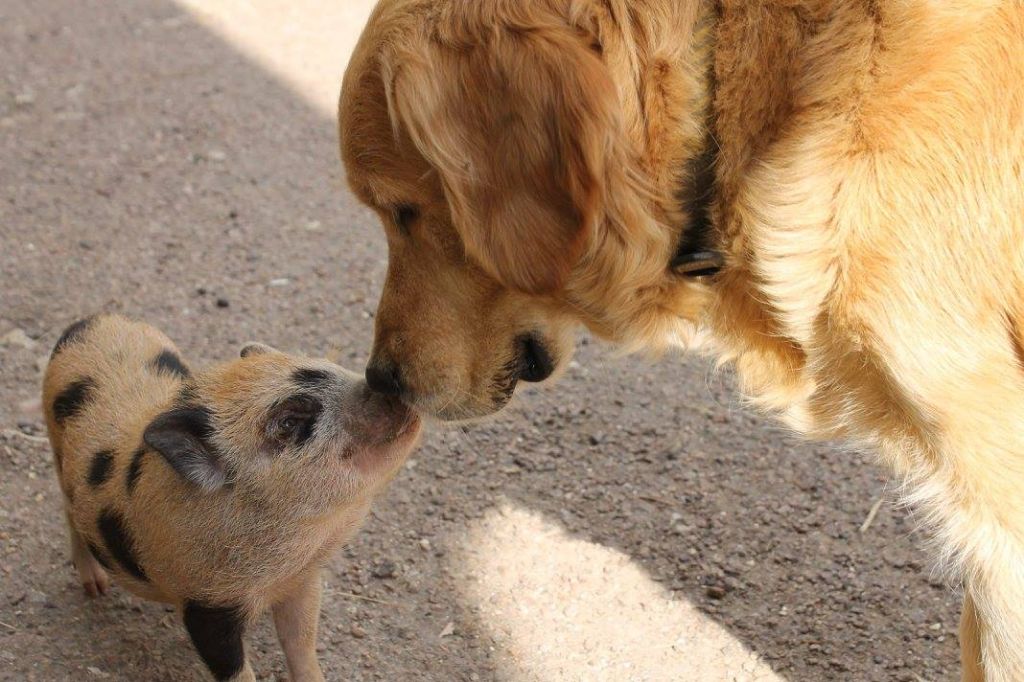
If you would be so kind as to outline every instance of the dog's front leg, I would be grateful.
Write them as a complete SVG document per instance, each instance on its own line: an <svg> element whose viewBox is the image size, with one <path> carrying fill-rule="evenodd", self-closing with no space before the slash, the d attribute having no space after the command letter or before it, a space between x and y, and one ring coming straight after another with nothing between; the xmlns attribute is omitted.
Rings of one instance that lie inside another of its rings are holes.
<svg viewBox="0 0 1024 682"><path fill-rule="evenodd" d="M962 607L959 635L961 654L962 682L984 682L984 674L981 662L981 635L976 610L969 593L965 592Z"/></svg>
<svg viewBox="0 0 1024 682"><path fill-rule="evenodd" d="M965 595L960 632L962 663L962 679L966 682L1020 682L1024 677L1024 580L1020 569L1024 564L1024 553L1010 550L1011 556L1000 555L992 564L978 568L968 574L965 583Z"/></svg>

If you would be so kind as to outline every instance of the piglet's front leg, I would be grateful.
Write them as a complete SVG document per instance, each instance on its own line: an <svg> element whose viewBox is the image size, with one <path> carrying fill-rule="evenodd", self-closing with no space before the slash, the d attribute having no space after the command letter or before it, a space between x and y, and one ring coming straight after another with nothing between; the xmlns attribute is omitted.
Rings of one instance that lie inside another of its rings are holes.
<svg viewBox="0 0 1024 682"><path fill-rule="evenodd" d="M316 649L316 642L321 596L321 578L318 570L313 570L296 588L281 601L273 606L273 617L278 637L284 651L290 675L292 682L321 682L325 680L317 658Z"/></svg>
<svg viewBox="0 0 1024 682"><path fill-rule="evenodd" d="M243 641L245 625L244 615L241 610L235 607L212 606L190 601L185 603L183 610L183 620L190 637L197 651L209 669L215 680L235 682L255 682L256 678L246 658Z"/></svg>

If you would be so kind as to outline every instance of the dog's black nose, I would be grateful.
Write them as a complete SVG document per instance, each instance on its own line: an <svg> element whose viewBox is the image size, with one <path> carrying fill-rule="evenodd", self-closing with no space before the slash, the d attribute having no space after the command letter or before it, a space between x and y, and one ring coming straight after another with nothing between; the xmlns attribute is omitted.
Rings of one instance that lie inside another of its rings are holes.
<svg viewBox="0 0 1024 682"><path fill-rule="evenodd" d="M399 369L396 365L373 363L367 366L365 373L367 383L371 390L381 394L395 396L401 394L404 388L402 382Z"/></svg>

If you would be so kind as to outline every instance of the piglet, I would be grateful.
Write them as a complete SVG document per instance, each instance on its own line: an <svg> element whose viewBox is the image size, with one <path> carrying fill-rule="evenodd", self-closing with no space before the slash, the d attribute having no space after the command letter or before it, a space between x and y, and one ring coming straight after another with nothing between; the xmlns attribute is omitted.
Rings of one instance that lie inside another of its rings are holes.
<svg viewBox="0 0 1024 682"><path fill-rule="evenodd" d="M107 592L111 573L131 593L177 606L196 650L216 680L256 680L242 644L245 627L269 608L294 681L324 680L315 650L321 592L320 569L334 551L356 533L373 501L407 458L421 430L418 418L396 399L371 392L361 378L329 362L288 355L259 344L246 345L238 359L193 374L171 341L154 327L113 314L79 321L65 331L53 351L44 379L43 402L55 465L64 497L73 563L89 596Z"/></svg>

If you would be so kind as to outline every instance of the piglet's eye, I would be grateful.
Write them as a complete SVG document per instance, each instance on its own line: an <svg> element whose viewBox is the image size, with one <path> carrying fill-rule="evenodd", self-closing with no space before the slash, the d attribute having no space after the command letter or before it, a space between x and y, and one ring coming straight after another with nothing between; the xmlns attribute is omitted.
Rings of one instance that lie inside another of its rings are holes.
<svg viewBox="0 0 1024 682"><path fill-rule="evenodd" d="M294 395L282 401L274 407L266 427L268 439L280 448L289 444L299 446L304 445L313 435L322 407L320 402L315 396L305 395Z"/></svg>
<svg viewBox="0 0 1024 682"><path fill-rule="evenodd" d="M394 219L396 224L404 233L408 234L413 226L420 216L420 212L417 206L410 205L401 205L394 208Z"/></svg>

